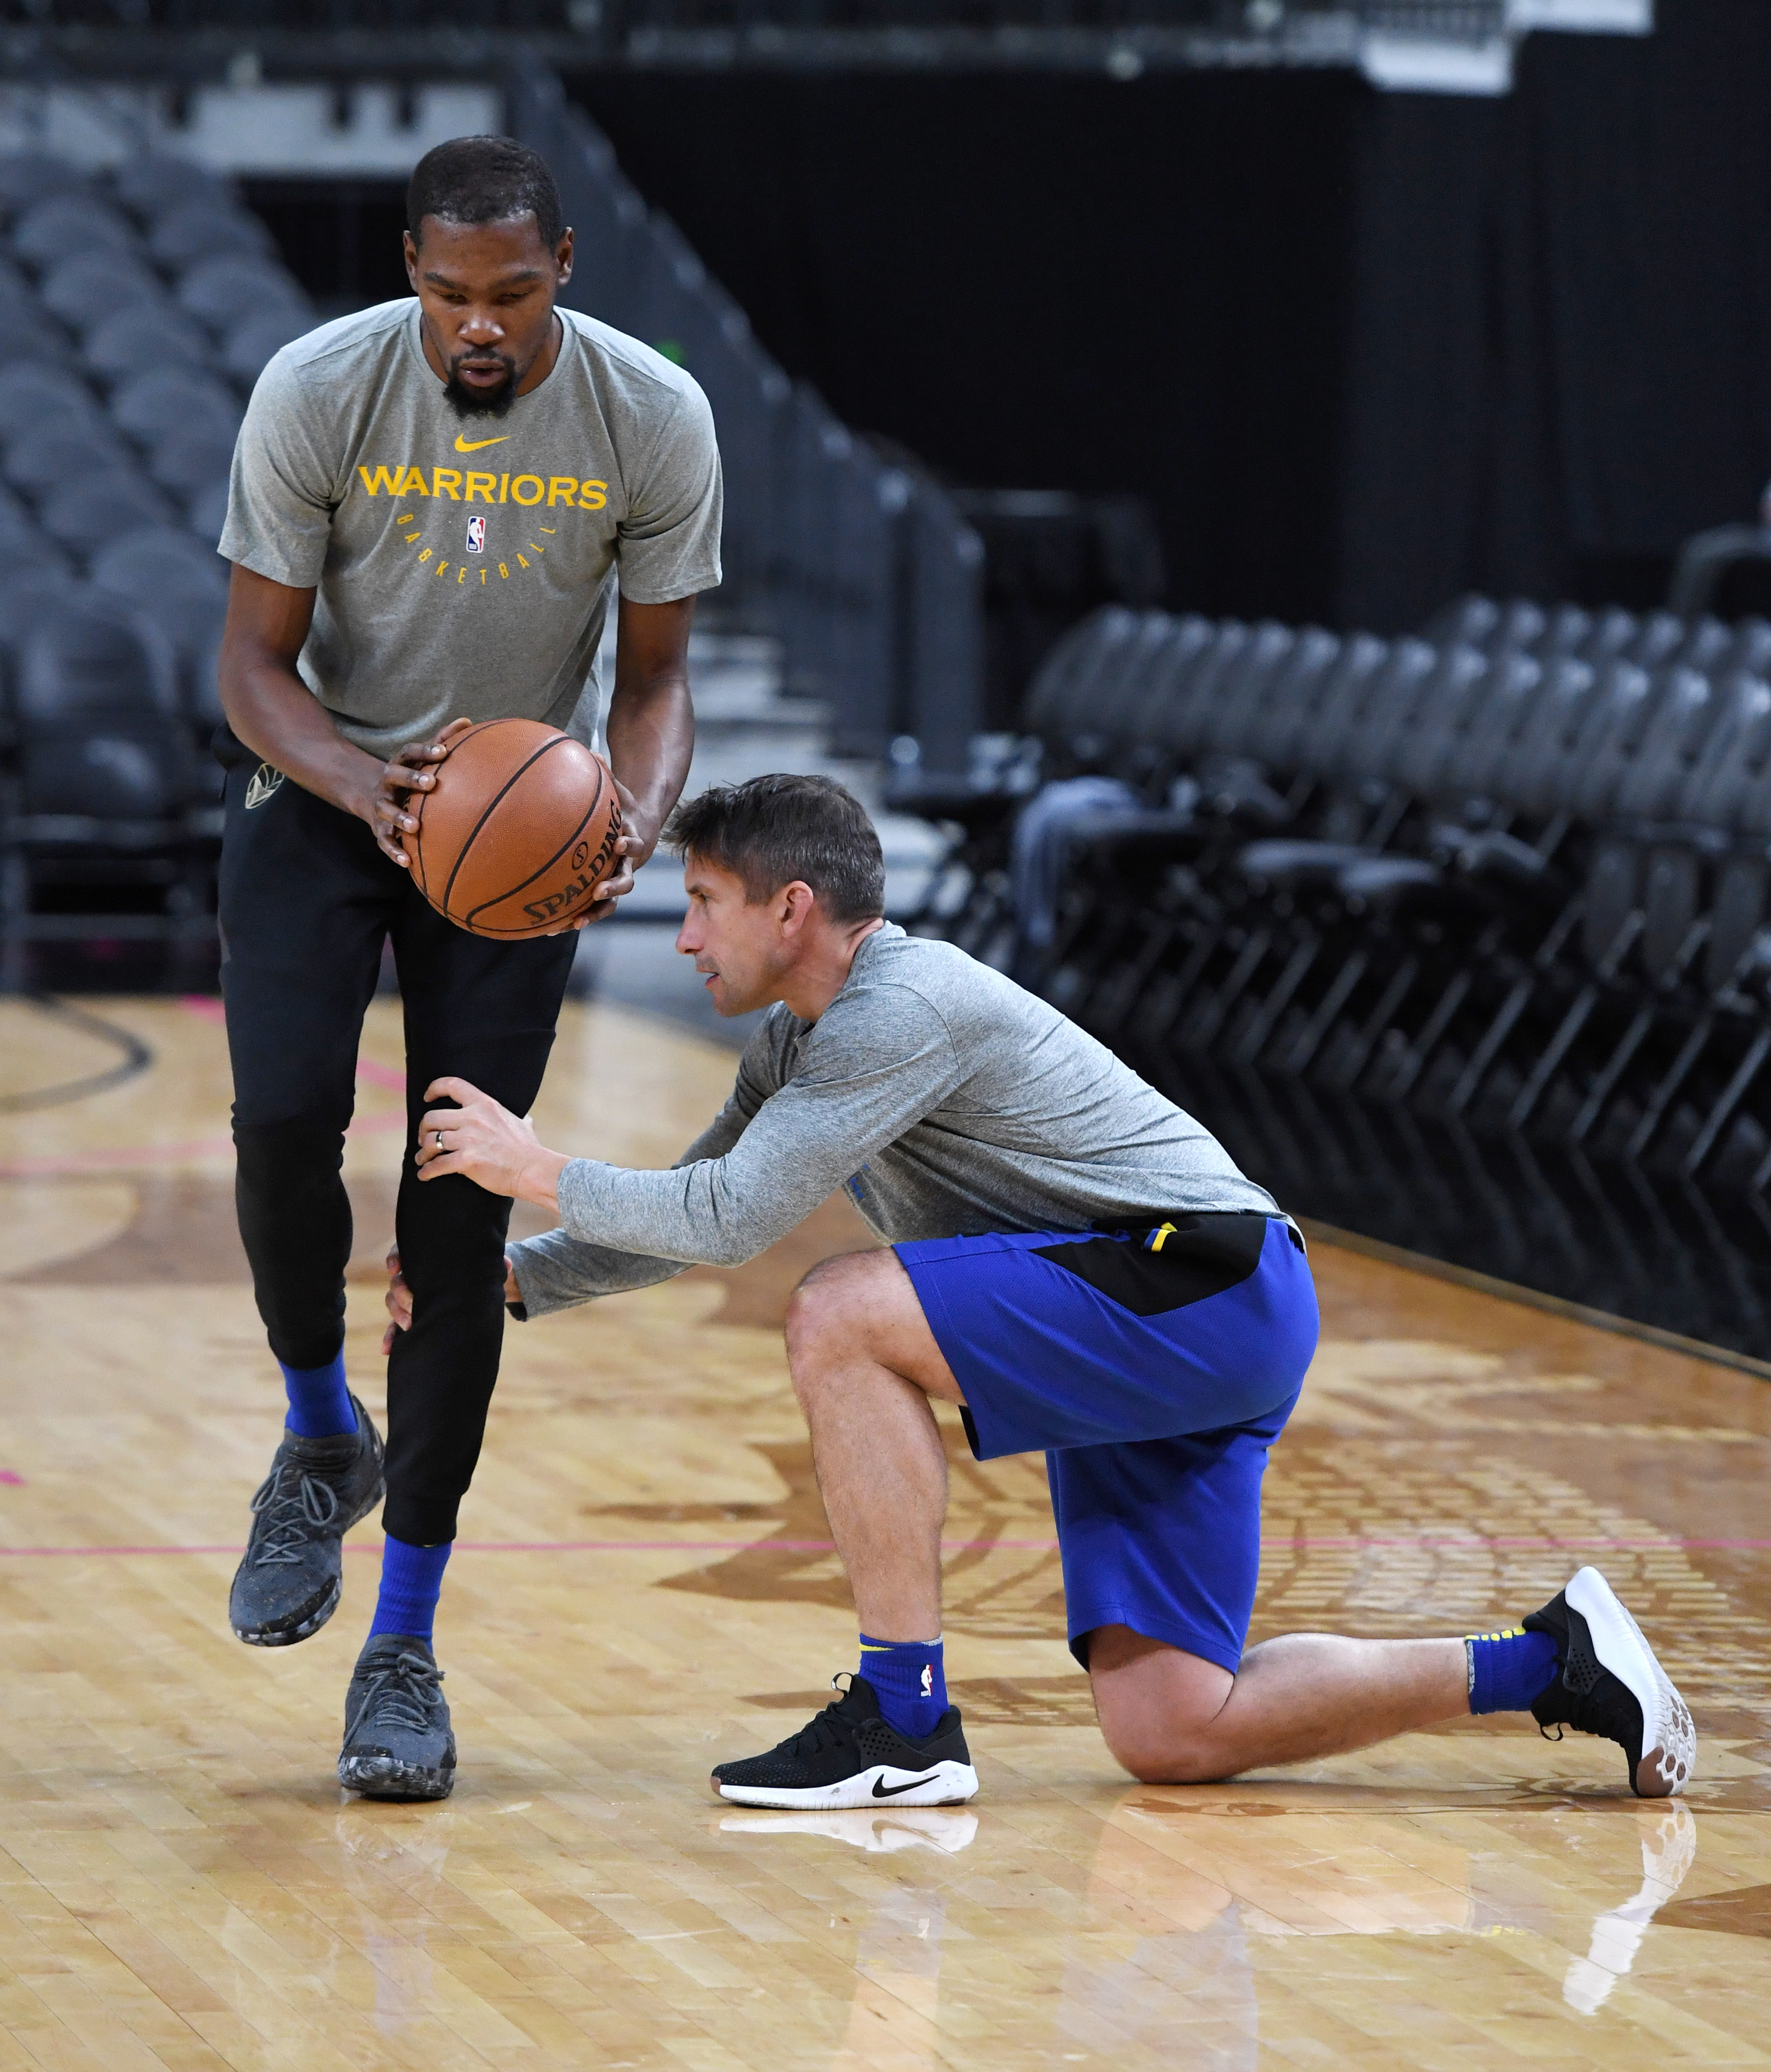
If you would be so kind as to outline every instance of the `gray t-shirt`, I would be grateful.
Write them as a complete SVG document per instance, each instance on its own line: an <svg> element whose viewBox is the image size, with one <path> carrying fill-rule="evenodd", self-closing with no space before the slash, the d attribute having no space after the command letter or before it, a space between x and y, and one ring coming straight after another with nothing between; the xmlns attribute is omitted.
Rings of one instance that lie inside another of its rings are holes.
<svg viewBox="0 0 1771 2072"><path fill-rule="evenodd" d="M457 416L421 352L417 299L406 298L344 317L294 341L273 357L256 384L236 446L221 555L278 583L318 589L313 624L298 668L348 738L378 754L434 735L452 718L533 717L590 739L598 710L594 671L614 568L623 596L643 604L669 602L717 586L722 488L713 420L705 395L688 375L638 341L567 309L559 358L547 378L499 417Z"/></svg>
<svg viewBox="0 0 1771 2072"><path fill-rule="evenodd" d="M775 1006L750 1038L725 1108L672 1170L652 1172L575 1159L558 1182L561 1227L510 1248L524 1301L531 1316L668 1277L688 1262L736 1264L763 1250L844 1185L872 1230L890 1242L1006 1231L1080 1231L1098 1219L1177 1211L1280 1213L1270 1194L1243 1177L1214 1137L1057 1009L951 944L917 938L889 923L861 940L843 989L816 1023Z"/></svg>

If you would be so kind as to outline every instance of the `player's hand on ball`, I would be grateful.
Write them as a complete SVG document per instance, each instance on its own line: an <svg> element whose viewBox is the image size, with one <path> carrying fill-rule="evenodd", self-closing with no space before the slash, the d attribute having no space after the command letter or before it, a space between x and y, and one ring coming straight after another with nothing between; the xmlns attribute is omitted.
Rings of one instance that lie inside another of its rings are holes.
<svg viewBox="0 0 1771 2072"><path fill-rule="evenodd" d="M647 860L655 845L656 829L647 831L646 818L631 793L610 774L622 806L623 832L614 845L614 861L609 874L597 884L590 911L571 925L576 929L610 918L616 911L615 902L634 888L636 870Z"/></svg>
<svg viewBox="0 0 1771 2072"><path fill-rule="evenodd" d="M557 1213L557 1181L569 1158L540 1146L531 1121L515 1116L465 1079L445 1076L425 1088L425 1100L450 1100L459 1106L427 1110L421 1120L415 1159L421 1182L458 1173L492 1193L533 1202Z"/></svg>
<svg viewBox="0 0 1771 2072"><path fill-rule="evenodd" d="M380 1349L384 1357L392 1354L397 1331L411 1330L414 1307L411 1289L404 1275L397 1247L390 1249L385 1261L390 1282L384 1301L391 1320L385 1328ZM507 1304L519 1303L523 1300L512 1261L507 1255L503 1261L505 1276L503 1298Z"/></svg>
<svg viewBox="0 0 1771 2072"><path fill-rule="evenodd" d="M377 842L384 853L403 868L409 868L409 861L401 843L401 832L415 832L420 823L411 809L413 792L424 792L434 787L434 766L446 759L455 741L472 726L470 719L454 720L432 742L408 744L383 767L371 796L368 818Z"/></svg>

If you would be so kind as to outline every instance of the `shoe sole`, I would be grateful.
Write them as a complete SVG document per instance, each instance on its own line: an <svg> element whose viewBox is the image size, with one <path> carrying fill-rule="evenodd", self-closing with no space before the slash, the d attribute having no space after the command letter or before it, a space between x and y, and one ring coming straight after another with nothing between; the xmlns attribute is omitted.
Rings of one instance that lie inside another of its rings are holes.
<svg viewBox="0 0 1771 2072"><path fill-rule="evenodd" d="M1598 1571L1588 1567L1580 1569L1564 1589L1565 1601L1586 1621L1598 1661L1631 1691L1642 1710L1644 1745L1633 1766L1632 1781L1637 1796L1660 1799L1682 1793L1695 1772L1696 1732L1689 1711L1631 1615Z"/></svg>
<svg viewBox="0 0 1771 2072"><path fill-rule="evenodd" d="M292 1646L312 1635L327 1622L342 1600L342 1581L335 1577L329 1592L316 1609L294 1626L277 1626L245 1629L230 1624L236 1638L245 1644L262 1648ZM339 1538L372 1511L385 1494L384 1481L379 1481L367 1502L339 1528Z"/></svg>
<svg viewBox="0 0 1771 2072"><path fill-rule="evenodd" d="M726 1783L716 1776L711 1780L719 1796L740 1804L786 1810L833 1811L865 1807L880 1810L893 1806L927 1807L961 1803L974 1797L980 1787L976 1770L968 1765L945 1760L925 1773L877 1765L831 1784L797 1790Z"/></svg>
<svg viewBox="0 0 1771 2072"><path fill-rule="evenodd" d="M401 1762L386 1755L355 1758L341 1756L338 1764L339 1781L343 1787L372 1799L436 1801L448 1798L453 1791L455 1778L454 1769L437 1770Z"/></svg>

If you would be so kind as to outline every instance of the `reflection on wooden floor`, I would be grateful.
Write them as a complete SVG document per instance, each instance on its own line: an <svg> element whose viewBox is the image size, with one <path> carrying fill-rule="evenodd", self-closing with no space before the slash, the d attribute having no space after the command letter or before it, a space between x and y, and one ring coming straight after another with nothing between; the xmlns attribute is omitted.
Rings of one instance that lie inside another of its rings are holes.
<svg viewBox="0 0 1771 2072"><path fill-rule="evenodd" d="M279 1412L232 1223L225 1049L212 1003L129 1001L101 1009L152 1051L146 1069L106 1086L123 1054L101 1031L0 1001L0 1318L7 1409L0 1440L0 2067L667 2067L694 2072L1214 2067L1757 2065L1771 2061L1771 1388L1764 1381L1317 1244L1327 1333L1301 1408L1272 1462L1257 1634L1309 1624L1371 1634L1465 1630L1531 1609L1588 1559L1617 1582L1692 1700L1704 1738L1689 1801L1650 1808L1627 1798L1615 1748L1477 1721L1354 1757L1202 1790L1136 1786L1107 1758L1063 1640L1058 1566L1040 1463L955 1462L947 1651L985 1789L972 1809L800 1815L725 1809L706 1794L709 1765L778 1739L851 1660L854 1630L783 1371L777 1326L787 1288L814 1258L865 1240L837 1204L748 1269L707 1272L511 1334L489 1441L438 1625L464 1769L446 1806L403 1809L343 1801L331 1779L345 1679L372 1605L377 1536L354 1535L341 1614L299 1649L248 1651L226 1630L225 1589ZM668 1163L729 1084L729 1055L618 1011L573 1009L539 1112L546 1138L635 1163ZM376 1401L380 1279L401 1131L398 1022L376 1004L347 1166L360 1211L349 1347L357 1385Z"/></svg>

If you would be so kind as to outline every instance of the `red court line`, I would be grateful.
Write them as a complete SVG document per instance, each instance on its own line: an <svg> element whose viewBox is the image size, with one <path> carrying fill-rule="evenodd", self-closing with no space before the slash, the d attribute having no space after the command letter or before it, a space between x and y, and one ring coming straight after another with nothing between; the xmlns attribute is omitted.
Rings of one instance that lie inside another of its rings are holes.
<svg viewBox="0 0 1771 2072"><path fill-rule="evenodd" d="M1262 1546L1267 1552L1360 1552L1383 1548L1412 1548L1428 1552L1443 1550L1503 1551L1764 1551L1771 1548L1771 1538L1666 1537L1647 1539L1570 1536L1566 1538L1458 1540L1390 1537L1265 1540ZM757 1540L581 1540L518 1543L455 1543L457 1553L573 1553L783 1552L826 1553L836 1551L831 1540L762 1539ZM0 1558L23 1558L240 1555L244 1548L234 1544L0 1548ZM1055 1538L1005 1539L943 1540L943 1552L1054 1551L1060 1544ZM379 1555L380 1549L369 1543L350 1543L345 1552Z"/></svg>

